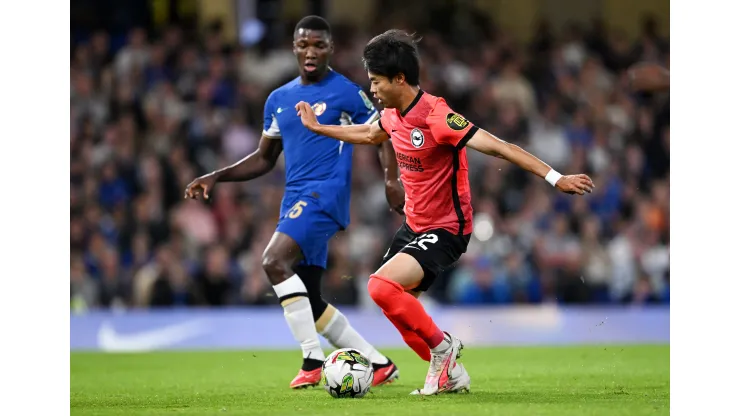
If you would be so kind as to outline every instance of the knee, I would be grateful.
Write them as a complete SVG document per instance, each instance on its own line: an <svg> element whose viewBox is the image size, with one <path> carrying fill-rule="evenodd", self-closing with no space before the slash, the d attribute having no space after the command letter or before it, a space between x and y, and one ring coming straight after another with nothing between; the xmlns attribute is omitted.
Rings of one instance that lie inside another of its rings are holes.
<svg viewBox="0 0 740 416"><path fill-rule="evenodd" d="M397 304L396 297L403 294L403 289L399 284L384 278L372 275L368 282L368 293L373 300L379 307L385 311L389 310L394 304Z"/></svg>
<svg viewBox="0 0 740 416"><path fill-rule="evenodd" d="M262 266L270 281L274 285L278 284L288 279L292 274L288 266L286 261L276 254L269 252L264 252L262 259Z"/></svg>

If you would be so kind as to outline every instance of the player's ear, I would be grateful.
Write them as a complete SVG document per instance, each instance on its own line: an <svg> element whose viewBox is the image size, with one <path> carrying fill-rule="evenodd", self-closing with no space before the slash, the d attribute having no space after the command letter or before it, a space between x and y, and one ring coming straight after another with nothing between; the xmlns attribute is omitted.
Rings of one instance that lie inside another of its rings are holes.
<svg viewBox="0 0 740 416"><path fill-rule="evenodd" d="M404 83L405 81L405 74L401 73L399 73L394 76L393 80L395 84L400 85Z"/></svg>

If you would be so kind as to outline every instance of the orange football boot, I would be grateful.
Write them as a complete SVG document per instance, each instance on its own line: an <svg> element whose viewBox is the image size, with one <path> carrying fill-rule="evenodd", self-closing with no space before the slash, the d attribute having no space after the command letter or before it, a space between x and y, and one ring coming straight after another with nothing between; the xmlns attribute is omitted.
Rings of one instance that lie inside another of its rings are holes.
<svg viewBox="0 0 740 416"><path fill-rule="evenodd" d="M305 371L301 369L296 377L292 380L290 384L290 388L295 389L305 388L313 386L317 386L320 382L321 378L321 367L317 368L317 369L309 371Z"/></svg>
<svg viewBox="0 0 740 416"><path fill-rule="evenodd" d="M383 365L373 364L374 371L373 382L372 386L377 386L391 383L399 378L399 370L397 366L388 358L388 363Z"/></svg>

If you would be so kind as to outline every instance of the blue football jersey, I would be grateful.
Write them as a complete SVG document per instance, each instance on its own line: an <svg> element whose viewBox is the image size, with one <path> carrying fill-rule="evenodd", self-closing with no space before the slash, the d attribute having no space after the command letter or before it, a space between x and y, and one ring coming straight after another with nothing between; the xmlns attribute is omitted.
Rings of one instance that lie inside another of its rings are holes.
<svg viewBox="0 0 740 416"><path fill-rule="evenodd" d="M286 187L283 201L285 206L301 196L310 196L317 199L321 208L345 229L349 223L349 212L353 145L313 133L304 126L295 109L297 102L304 101L311 105L320 124L331 125L362 124L373 122L379 114L370 100L359 86L337 72L330 70L323 80L316 84L302 85L299 77L273 91L265 102L263 133L265 137L283 140L286 174Z"/></svg>

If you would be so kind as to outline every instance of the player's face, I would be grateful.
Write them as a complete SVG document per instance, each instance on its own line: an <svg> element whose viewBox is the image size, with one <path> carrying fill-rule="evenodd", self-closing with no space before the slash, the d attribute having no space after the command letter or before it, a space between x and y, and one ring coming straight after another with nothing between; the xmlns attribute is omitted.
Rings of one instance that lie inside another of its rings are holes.
<svg viewBox="0 0 740 416"><path fill-rule="evenodd" d="M394 80L384 76L375 74L368 72L368 76L370 81L370 91L380 104L387 108L397 108L398 105L396 97L398 96L397 91L397 84Z"/></svg>
<svg viewBox="0 0 740 416"><path fill-rule="evenodd" d="M313 82L320 80L327 71L330 58L333 51L333 43L329 35L326 31L322 31L306 29L298 29L294 35L294 46L293 51L297 58L300 72L302 77L307 80Z"/></svg>

